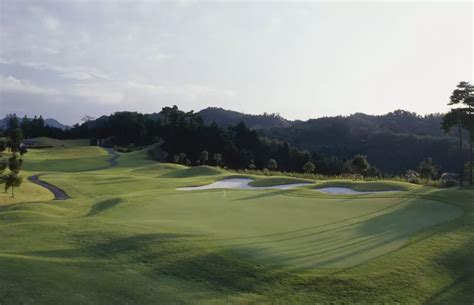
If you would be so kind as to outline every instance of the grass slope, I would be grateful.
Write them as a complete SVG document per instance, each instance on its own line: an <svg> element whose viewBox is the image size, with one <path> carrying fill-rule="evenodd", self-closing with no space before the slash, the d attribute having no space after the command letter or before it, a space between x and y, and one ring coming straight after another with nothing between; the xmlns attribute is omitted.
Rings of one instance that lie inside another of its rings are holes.
<svg viewBox="0 0 474 305"><path fill-rule="evenodd" d="M371 182L331 181L317 184L327 186L344 186L362 190L378 190L396 187L405 188L408 192L365 196L333 196L316 192L309 188L294 190L214 190L194 192L178 192L176 187L203 184L232 176L224 171L208 167L185 168L168 164L158 164L144 159L145 151L121 154L118 167L99 171L77 172L78 168L91 168L96 164L89 159L103 160L103 151L79 147L51 150L51 161L46 154L28 153L25 165L48 173L43 179L66 190L74 198L66 201L50 201L51 195L37 186L26 183L18 190L16 200L0 193L0 304L11 304L295 304L334 303L471 304L474 300L474 215L473 190L449 189L445 190L388 182ZM286 178L262 179L261 183L287 183Z"/></svg>
<svg viewBox="0 0 474 305"><path fill-rule="evenodd" d="M110 157L106 150L102 148L93 146L84 146L82 147L76 147L58 148L35 150L30 150L24 157L25 162L24 169L30 172L67 172L84 171L109 165L107 161Z"/></svg>
<svg viewBox="0 0 474 305"><path fill-rule="evenodd" d="M314 183L314 180L304 179L295 178L291 177L269 177L267 178L258 178L255 180L249 183L249 185L257 187L264 187L280 185L288 184L307 183Z"/></svg>
<svg viewBox="0 0 474 305"><path fill-rule="evenodd" d="M89 145L90 140L86 139L62 140L49 138L47 137L36 137L38 138L34 138L28 139L35 142L37 146L42 146L61 147L71 147L84 146Z"/></svg>
<svg viewBox="0 0 474 305"><path fill-rule="evenodd" d="M398 190L405 191L414 190L420 187L417 185L400 182L392 181L362 181L340 180L327 180L325 181L321 181L317 183L316 188L335 187L339 187L348 188L352 189L356 191L381 191Z"/></svg>
<svg viewBox="0 0 474 305"><path fill-rule="evenodd" d="M179 170L172 171L162 175L162 178L185 178L205 176L212 176L219 175L223 173L223 171L218 168L207 166L197 166L195 167L189 167L179 168Z"/></svg>

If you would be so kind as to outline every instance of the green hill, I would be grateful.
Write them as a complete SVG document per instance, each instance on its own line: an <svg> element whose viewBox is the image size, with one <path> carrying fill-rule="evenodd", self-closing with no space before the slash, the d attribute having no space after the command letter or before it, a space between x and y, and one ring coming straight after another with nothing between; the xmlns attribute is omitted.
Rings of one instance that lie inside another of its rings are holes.
<svg viewBox="0 0 474 305"><path fill-rule="evenodd" d="M45 172L43 179L67 192L73 199L53 202L51 195L39 186L26 182L17 190L17 199L0 193L0 227L3 233L0 242L0 299L5 304L293 304L338 303L467 304L473 300L474 266L472 239L474 235L473 190L439 189L396 182L315 181L318 186L344 186L362 190L403 189L407 191L398 193L335 196L321 193L310 187L288 190L223 190L177 191L178 187L207 184L223 178L237 177L221 169L205 166L187 168L179 165L153 162L145 159L146 151L121 154L116 167L94 171L93 167L101 168L106 152L94 147L62 147L26 153L25 160L26 175ZM289 177L254 177L256 184L272 185L302 181ZM87 168L88 172L78 172L78 168Z"/></svg>

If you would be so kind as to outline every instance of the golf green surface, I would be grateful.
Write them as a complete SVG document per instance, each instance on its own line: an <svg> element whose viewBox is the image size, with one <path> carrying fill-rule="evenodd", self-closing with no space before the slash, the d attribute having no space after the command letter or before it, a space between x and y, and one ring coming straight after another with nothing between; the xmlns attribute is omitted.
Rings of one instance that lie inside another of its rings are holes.
<svg viewBox="0 0 474 305"><path fill-rule="evenodd" d="M223 170L205 166L189 168L173 164L163 164L146 160L144 151L121 154L115 167L94 171L107 166L110 157L103 148L70 145L54 148L29 151L26 155L23 175L46 173L40 178L67 192L73 199L55 202L50 192L25 180L14 200L7 194L0 195L0 304L168 304L199 303L203 304L376 303L440 303L471 304L474 300L474 252L473 189L437 189L394 182L315 181L310 185L288 190L245 189L178 191L179 187L205 185L221 179L237 177ZM361 191L398 189L404 192L356 195L331 195L318 192L313 189L328 186L352 188ZM249 176L255 185L270 185L302 182L294 178Z"/></svg>

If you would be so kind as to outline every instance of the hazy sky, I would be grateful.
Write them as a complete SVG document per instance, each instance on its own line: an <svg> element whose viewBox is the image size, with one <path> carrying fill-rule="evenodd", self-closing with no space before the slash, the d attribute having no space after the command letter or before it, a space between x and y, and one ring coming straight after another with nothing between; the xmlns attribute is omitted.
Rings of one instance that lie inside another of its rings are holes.
<svg viewBox="0 0 474 305"><path fill-rule="evenodd" d="M276 112L289 119L298 119L359 112L378 114L401 108L420 113L445 112L449 95L459 80L473 81L473 2L276 2L210 2L188 1L167 2L149 1L46 1L0 0L0 116L13 112L22 115L42 114L70 124L78 121L85 115L97 116L119 110L134 110L144 112L159 112L163 106L176 104L185 110L199 110L208 106L216 106L251 113Z"/></svg>

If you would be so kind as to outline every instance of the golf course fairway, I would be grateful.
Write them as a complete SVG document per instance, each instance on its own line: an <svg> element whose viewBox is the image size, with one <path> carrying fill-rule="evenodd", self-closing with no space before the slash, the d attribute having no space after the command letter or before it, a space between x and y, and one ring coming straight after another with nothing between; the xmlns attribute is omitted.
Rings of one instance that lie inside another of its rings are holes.
<svg viewBox="0 0 474 305"><path fill-rule="evenodd" d="M0 194L0 304L297 304L332 303L473 304L474 295L474 189L439 189L396 182L309 181L294 181L286 176L273 180L267 177L247 176L257 185L301 183L299 187L288 189L208 189L180 191L176 188L207 185L222 179L241 178L222 169L205 166L190 168L174 164L164 164L147 160L145 150L112 156L104 148L72 145L29 151L24 157L23 177L41 174L41 180L62 189L71 199L56 201L50 191L25 179L14 200L9 194ZM321 187L347 187L359 191L378 191L397 190L401 192L389 192L335 195L314 191Z"/></svg>

